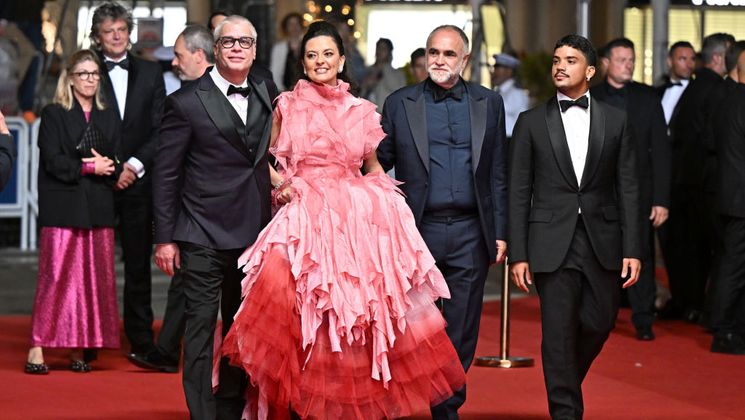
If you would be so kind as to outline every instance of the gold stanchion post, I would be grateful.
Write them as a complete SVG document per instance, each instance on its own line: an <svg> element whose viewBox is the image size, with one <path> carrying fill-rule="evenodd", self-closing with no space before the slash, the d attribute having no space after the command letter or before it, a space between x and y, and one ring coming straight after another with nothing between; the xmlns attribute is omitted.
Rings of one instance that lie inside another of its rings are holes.
<svg viewBox="0 0 745 420"><path fill-rule="evenodd" d="M502 281L501 302L500 344L500 352L499 356L483 356L477 358L475 364L481 366L503 368L530 367L534 366L534 359L527 357L509 357L509 339L510 307L509 273L507 260L505 261L504 268L504 273Z"/></svg>

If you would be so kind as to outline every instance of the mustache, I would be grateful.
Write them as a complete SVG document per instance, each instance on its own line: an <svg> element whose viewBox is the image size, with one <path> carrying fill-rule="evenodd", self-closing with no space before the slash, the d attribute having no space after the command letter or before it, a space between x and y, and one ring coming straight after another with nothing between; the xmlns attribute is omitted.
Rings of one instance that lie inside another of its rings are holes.
<svg viewBox="0 0 745 420"><path fill-rule="evenodd" d="M555 72L554 77L559 76L557 75L562 75L566 77L570 77L565 72L561 71L556 71L556 74Z"/></svg>

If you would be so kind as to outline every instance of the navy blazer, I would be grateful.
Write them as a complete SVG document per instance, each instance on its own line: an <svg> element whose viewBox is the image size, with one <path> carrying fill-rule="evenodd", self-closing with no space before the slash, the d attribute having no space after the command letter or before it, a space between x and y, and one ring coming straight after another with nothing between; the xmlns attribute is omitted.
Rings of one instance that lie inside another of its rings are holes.
<svg viewBox="0 0 745 420"><path fill-rule="evenodd" d="M507 235L507 147L506 143L503 100L499 94L476 84L464 82L468 93L470 118L473 179L482 230L491 260L496 258L496 239L505 240ZM401 188L414 215L417 225L421 222L429 192L429 169L430 161L424 86L423 82L416 85L402 88L392 94L386 99L383 110L382 126L386 134L377 151L379 161L386 170L395 167L396 178L404 183Z"/></svg>

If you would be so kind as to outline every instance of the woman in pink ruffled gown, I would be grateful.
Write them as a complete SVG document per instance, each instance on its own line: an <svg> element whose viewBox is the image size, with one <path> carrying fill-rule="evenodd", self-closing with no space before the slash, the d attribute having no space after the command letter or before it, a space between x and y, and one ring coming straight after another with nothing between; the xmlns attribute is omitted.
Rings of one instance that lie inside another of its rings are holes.
<svg viewBox="0 0 745 420"><path fill-rule="evenodd" d="M285 204L238 262L247 275L243 282L244 301L223 344L223 353L248 373L252 383L245 415L250 418L287 418L290 409L302 418L364 419L393 418L409 415L444 401L465 383L465 375L456 353L445 332L445 323L433 301L450 297L447 286L417 230L413 216L393 180L386 176L376 158L375 149L384 136L374 104L353 96L343 78L344 54L341 40L334 26L322 21L311 24L300 47L306 78L277 99L271 150L280 165L279 173L270 168L277 201Z"/></svg>

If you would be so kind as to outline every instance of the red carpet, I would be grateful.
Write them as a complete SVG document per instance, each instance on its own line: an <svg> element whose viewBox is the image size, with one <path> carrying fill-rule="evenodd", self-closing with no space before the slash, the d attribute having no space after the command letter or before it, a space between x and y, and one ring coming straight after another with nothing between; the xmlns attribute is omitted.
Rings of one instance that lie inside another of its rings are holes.
<svg viewBox="0 0 745 420"><path fill-rule="evenodd" d="M659 322L655 328L657 340L653 342L639 342L634 338L628 310L623 310L614 333L590 372L584 386L587 419L745 419L742 393L745 388L745 357L709 353L710 337L699 327L676 321ZM1 337L0 344L0 419L188 419L179 375L145 372L129 364L119 351L104 351L93 365L95 370L89 374L77 374L66 370L67 352L63 350L48 350L45 355L53 371L47 376L30 376L22 372L27 350L27 340L30 322L28 317L1 317L0 324ZM511 355L535 357L537 367L513 369L473 367L468 376L468 401L461 411L462 418L476 420L507 419L526 420L547 418L547 407L540 363L540 331L538 302L536 298L513 300ZM478 355L498 355L499 302L485 305ZM429 418L424 413L416 419Z"/></svg>

